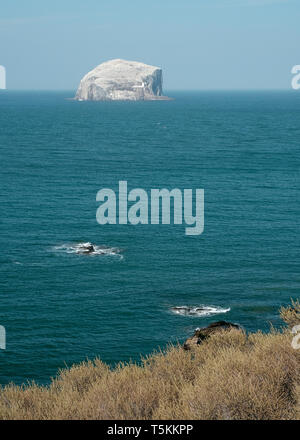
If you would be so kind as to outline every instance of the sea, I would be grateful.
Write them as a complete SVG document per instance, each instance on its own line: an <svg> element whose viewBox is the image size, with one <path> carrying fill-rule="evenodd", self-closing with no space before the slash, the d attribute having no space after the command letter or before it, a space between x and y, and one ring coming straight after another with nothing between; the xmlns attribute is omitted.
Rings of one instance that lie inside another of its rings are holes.
<svg viewBox="0 0 300 440"><path fill-rule="evenodd" d="M0 324L6 333L6 349L0 348L0 384L34 382L45 385L63 368L97 357L113 367L120 362L139 362L141 358L172 344L182 343L195 329L220 320L238 323L248 332L282 327L278 309L299 297L300 283L299 257L300 181L300 91L167 91L172 101L130 102L73 102L74 91L44 92L1 91L0 98L1 233L0 240ZM110 188L117 194L119 181L127 181L128 189L141 188L150 194L151 189L204 189L204 232L200 235L185 235L185 224L99 224L96 219L98 190ZM94 244L96 252L89 254L80 252L83 242Z"/></svg>

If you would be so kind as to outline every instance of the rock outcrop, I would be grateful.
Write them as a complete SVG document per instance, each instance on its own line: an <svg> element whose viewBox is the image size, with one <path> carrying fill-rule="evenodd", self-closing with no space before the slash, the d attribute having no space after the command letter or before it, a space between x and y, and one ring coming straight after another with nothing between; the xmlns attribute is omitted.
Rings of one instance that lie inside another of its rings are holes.
<svg viewBox="0 0 300 440"><path fill-rule="evenodd" d="M133 101L144 100L164 100L169 98L162 96L162 71L160 68L144 64L139 62L116 59L101 64L85 75L81 81L75 97L76 100L83 101L89 100L96 101L104 101L127 100Z"/></svg>
<svg viewBox="0 0 300 440"><path fill-rule="evenodd" d="M91 254L95 252L95 247L89 242L85 243L80 243L77 247L76 253L81 254Z"/></svg>
<svg viewBox="0 0 300 440"><path fill-rule="evenodd" d="M238 330L242 330L242 327L236 324L224 321L219 321L211 324L207 327L197 329L192 337L187 339L183 345L184 350L189 350L194 347L202 343L202 342L213 334L224 331L228 331L234 329Z"/></svg>

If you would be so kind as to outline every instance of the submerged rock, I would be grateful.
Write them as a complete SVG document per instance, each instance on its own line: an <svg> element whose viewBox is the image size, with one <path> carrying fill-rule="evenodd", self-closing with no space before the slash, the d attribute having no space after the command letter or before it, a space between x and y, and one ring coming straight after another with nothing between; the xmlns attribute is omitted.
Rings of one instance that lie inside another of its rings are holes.
<svg viewBox="0 0 300 440"><path fill-rule="evenodd" d="M213 323L208 326L203 328L197 329L192 337L187 339L183 345L184 350L189 350L193 347L200 344L203 341L209 337L213 334L223 331L228 331L232 329L241 330L242 330L242 327L237 324L230 323L230 322L223 321L219 321Z"/></svg>
<svg viewBox="0 0 300 440"><path fill-rule="evenodd" d="M172 312L178 315L187 316L206 316L215 314L226 313L230 311L230 308L224 308L213 306L175 306L170 309Z"/></svg>
<svg viewBox="0 0 300 440"><path fill-rule="evenodd" d="M103 101L126 100L136 101L141 100L165 100L170 98L162 96L162 70L158 67L147 65L141 62L129 61L119 59L115 59L103 63L99 65L94 69L85 75L81 81L75 97L76 100L83 101L89 100L96 101Z"/></svg>
<svg viewBox="0 0 300 440"><path fill-rule="evenodd" d="M89 243L83 243L77 246L77 248L76 253L85 254L90 254L95 252L95 248L92 244L88 242Z"/></svg>

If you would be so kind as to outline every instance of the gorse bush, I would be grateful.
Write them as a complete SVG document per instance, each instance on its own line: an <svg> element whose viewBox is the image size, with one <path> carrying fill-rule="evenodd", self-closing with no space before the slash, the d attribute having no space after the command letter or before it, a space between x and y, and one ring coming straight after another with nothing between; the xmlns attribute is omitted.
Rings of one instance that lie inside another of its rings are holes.
<svg viewBox="0 0 300 440"><path fill-rule="evenodd" d="M299 299L295 301L291 300L291 306L287 307L282 307L280 310L280 315L284 322L290 327L300 324L300 304Z"/></svg>
<svg viewBox="0 0 300 440"><path fill-rule="evenodd" d="M176 419L249 419L262 420L299 418L300 376L300 351L291 347L292 336L290 328L279 331L272 329L267 335L259 332L247 335L243 332L235 329L213 335L191 351L185 351L179 346L171 346L163 352L158 352L142 360L141 365L131 364L120 364L112 370L98 359L77 365L68 370L62 370L47 388L34 385L20 387L11 385L2 388L0 394L0 419ZM281 310L281 316L289 326L299 323L299 302L295 301L290 307Z"/></svg>

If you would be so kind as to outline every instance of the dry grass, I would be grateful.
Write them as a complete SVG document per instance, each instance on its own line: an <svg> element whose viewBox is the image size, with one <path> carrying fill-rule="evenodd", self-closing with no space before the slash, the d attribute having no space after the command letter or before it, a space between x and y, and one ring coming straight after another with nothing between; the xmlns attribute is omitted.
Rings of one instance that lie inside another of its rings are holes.
<svg viewBox="0 0 300 440"><path fill-rule="evenodd" d="M299 300L293 301L295 300L291 300L291 306L287 307L282 307L280 310L280 315L283 321L290 327L292 327L298 324L300 324L300 304Z"/></svg>
<svg viewBox="0 0 300 440"><path fill-rule="evenodd" d="M269 334L258 332L248 336L241 331L233 330L214 335L193 350L188 352L177 346L144 359L141 366L133 364L125 365L121 364L113 370L99 360L74 366L69 370L62 370L49 387L40 387L35 385L19 387L12 385L4 387L0 392L0 419L176 419L251 419L262 420L299 418L300 398L300 350L296 350L291 347L292 334L288 328L281 331L271 330ZM281 310L281 315L289 325L295 324L294 317L299 318L299 302L294 302L290 308Z"/></svg>

